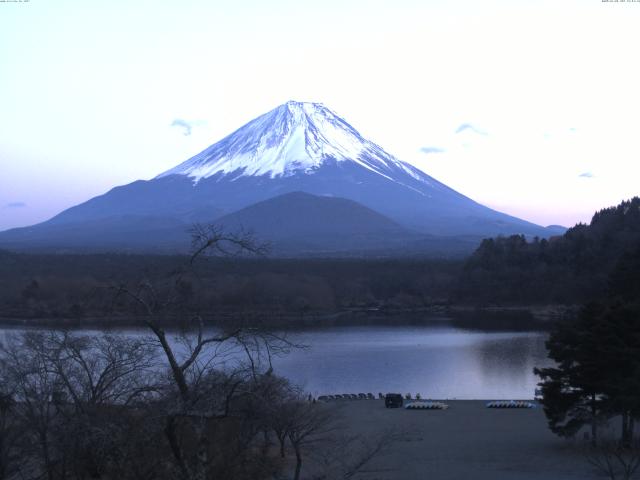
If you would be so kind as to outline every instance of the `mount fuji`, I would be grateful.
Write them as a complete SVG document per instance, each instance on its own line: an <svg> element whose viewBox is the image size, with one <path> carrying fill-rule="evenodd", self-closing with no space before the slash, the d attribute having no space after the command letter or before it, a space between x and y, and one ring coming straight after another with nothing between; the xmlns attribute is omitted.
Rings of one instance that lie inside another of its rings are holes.
<svg viewBox="0 0 640 480"><path fill-rule="evenodd" d="M444 242L442 237L455 237L469 247L477 238L502 234L521 234L544 237L560 233L490 209L453 190L410 164L396 158L374 143L364 138L348 123L322 104L290 101L255 119L193 157L148 181L142 180L114 188L108 192L62 212L43 224L0 232L0 246L23 249L38 248L97 250L182 250L188 243L187 227L194 222L209 222L253 228L267 239L296 239L309 251L327 251L407 248L413 250ZM271 218L281 218L284 210L291 216L279 231L264 228ZM358 231L357 247L347 240L342 244L337 240L351 236ZM341 231L331 220L340 216ZM318 223L309 231L308 219Z"/></svg>

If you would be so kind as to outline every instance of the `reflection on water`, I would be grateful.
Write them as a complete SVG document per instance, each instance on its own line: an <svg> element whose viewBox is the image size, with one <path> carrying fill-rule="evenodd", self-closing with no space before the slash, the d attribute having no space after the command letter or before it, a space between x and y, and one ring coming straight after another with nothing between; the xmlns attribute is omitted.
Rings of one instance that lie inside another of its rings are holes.
<svg viewBox="0 0 640 480"><path fill-rule="evenodd" d="M342 327L296 334L296 340L311 347L305 351L297 351L274 362L277 371L315 394L378 392L420 393L425 398L491 399L533 398L537 380L532 371L535 366L548 365L544 343L547 334L536 332L489 333L445 327Z"/></svg>
<svg viewBox="0 0 640 480"><path fill-rule="evenodd" d="M367 326L363 327L332 327L287 334L294 342L308 345L308 349L296 350L284 357L274 358L275 373L285 376L315 395L338 393L382 392L419 393L425 398L454 399L527 399L533 397L537 381L532 371L535 366L549 365L544 344L547 334L539 332L486 332L443 326ZM147 335L143 330L122 330L128 335Z"/></svg>

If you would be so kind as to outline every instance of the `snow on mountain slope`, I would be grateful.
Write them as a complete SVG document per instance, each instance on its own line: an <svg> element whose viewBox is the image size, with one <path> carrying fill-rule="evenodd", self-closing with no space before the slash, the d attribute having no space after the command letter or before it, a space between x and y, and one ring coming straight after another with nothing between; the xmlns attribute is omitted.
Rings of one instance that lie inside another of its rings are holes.
<svg viewBox="0 0 640 480"><path fill-rule="evenodd" d="M353 162L392 181L398 181L393 174L401 171L429 185L429 179L414 167L391 156L380 147L364 138L348 123L322 104L290 101L252 121L192 158L156 177L161 178L173 174L186 175L196 182L220 173L234 177L267 175L271 178L289 176L300 173L312 174L329 159L336 162Z"/></svg>

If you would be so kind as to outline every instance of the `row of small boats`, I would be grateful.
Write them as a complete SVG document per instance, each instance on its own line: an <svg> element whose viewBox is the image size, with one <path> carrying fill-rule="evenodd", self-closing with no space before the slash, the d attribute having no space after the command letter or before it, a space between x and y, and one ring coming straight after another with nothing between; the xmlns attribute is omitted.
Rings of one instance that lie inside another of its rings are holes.
<svg viewBox="0 0 640 480"><path fill-rule="evenodd" d="M493 401L486 404L486 408L494 408L498 409L507 408L531 409L536 407L535 403L524 401L515 401L512 400L508 401ZM442 410L450 408L447 404L441 402L427 401L414 401L416 402L409 403L405 405L405 409L414 410Z"/></svg>
<svg viewBox="0 0 640 480"><path fill-rule="evenodd" d="M486 403L486 408L503 409L511 409L515 408L530 409L537 407L535 403L527 401L499 400ZM448 405L442 402L421 400L417 399L404 405L404 409L415 410L440 410L449 409ZM374 400L376 397L371 393L360 393L358 394L344 394L322 395L317 398L318 401L351 400ZM379 394L379 398L384 398L383 394Z"/></svg>
<svg viewBox="0 0 640 480"><path fill-rule="evenodd" d="M509 401L493 401L486 404L487 408L521 408L530 409L536 407L535 403L530 402L526 401L515 401L511 400Z"/></svg>
<svg viewBox="0 0 640 480"><path fill-rule="evenodd" d="M372 393L368 393L350 394L346 393L344 394L322 395L317 398L318 401L348 400L374 400L376 397ZM379 398L383 398L381 393Z"/></svg>
<svg viewBox="0 0 640 480"><path fill-rule="evenodd" d="M441 402L425 401L417 401L415 402L409 403L404 406L406 410L444 410L450 407L446 404Z"/></svg>

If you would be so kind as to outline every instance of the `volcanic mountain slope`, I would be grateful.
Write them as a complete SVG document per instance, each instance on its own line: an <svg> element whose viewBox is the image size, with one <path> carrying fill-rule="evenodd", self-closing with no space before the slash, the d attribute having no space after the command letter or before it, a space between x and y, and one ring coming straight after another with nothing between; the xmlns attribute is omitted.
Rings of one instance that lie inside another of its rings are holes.
<svg viewBox="0 0 640 480"><path fill-rule="evenodd" d="M348 234L354 237L376 235L402 235L409 232L397 223L378 213L353 201L334 197L322 197L300 192L292 192L257 203L218 219L216 222L227 229L236 229L244 226L248 226L263 237L271 239L286 239L311 236L326 237Z"/></svg>
<svg viewBox="0 0 640 480"><path fill-rule="evenodd" d="M144 225L173 222L185 225L195 222L209 222L258 202L291 192L303 192L324 197L338 197L354 201L387 217L405 228L425 234L453 236L493 236L501 234L522 233L528 235L548 236L551 232L539 226L484 207L434 179L415 167L394 157L372 142L364 138L344 120L323 105L314 103L288 102L257 118L190 159L148 181L138 181L119 187L63 212L46 222L32 227L0 233L0 245L12 243L19 237L23 249L33 244L45 245L54 230L59 247L65 244L65 229L82 230L84 225L96 225L103 221L111 224L106 234L126 245L129 226L125 228L116 225L134 222L137 229L144 229ZM148 245L163 243L167 234L160 229L157 237L149 235Z"/></svg>
<svg viewBox="0 0 640 480"><path fill-rule="evenodd" d="M386 217L353 201L334 197L321 197L301 192L294 192L278 196L252 205L218 219L217 223L229 232L251 229L256 238L269 242L274 253L295 252L299 253L356 251L382 249L405 246L409 242L415 241L422 236L408 230Z"/></svg>
<svg viewBox="0 0 640 480"><path fill-rule="evenodd" d="M71 253L86 253L103 251L163 253L186 251L190 245L189 230L192 225L171 217L126 214L66 223L47 222L33 226L13 229L0 233L0 246L11 250Z"/></svg>
<svg viewBox="0 0 640 480"><path fill-rule="evenodd" d="M426 252L431 256L446 257L457 257L467 255L477 247L477 238L431 236L409 230L390 219L354 201L335 197L322 197L300 192L292 192L260 202L218 219L216 223L231 232L252 231L256 238L268 242L271 255L320 255L341 256L366 255L391 256L420 255Z"/></svg>

